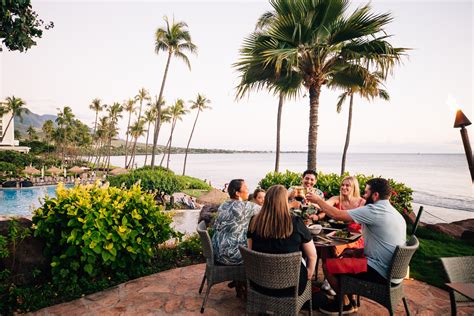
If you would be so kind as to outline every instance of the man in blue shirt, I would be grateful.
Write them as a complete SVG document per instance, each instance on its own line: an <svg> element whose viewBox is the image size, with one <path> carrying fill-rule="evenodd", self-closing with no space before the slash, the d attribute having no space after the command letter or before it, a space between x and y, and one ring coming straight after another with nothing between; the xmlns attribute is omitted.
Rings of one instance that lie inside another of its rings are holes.
<svg viewBox="0 0 474 316"><path fill-rule="evenodd" d="M399 212L390 204L389 200L392 190L387 180L380 178L373 178L366 183L364 198L367 200L365 206L351 210L340 210L327 204L317 194L309 193L305 196L308 201L318 204L325 213L330 217L336 220L341 220L347 222L355 222L361 224L362 228L362 234L364 238L364 253L367 258L368 264L368 268L367 272L353 275L356 277L375 282L385 283L388 273L388 269L394 252L396 247L405 243L406 237L406 222ZM326 276L332 287L338 290L337 278L333 275ZM398 283L402 280L391 280L392 283Z"/></svg>

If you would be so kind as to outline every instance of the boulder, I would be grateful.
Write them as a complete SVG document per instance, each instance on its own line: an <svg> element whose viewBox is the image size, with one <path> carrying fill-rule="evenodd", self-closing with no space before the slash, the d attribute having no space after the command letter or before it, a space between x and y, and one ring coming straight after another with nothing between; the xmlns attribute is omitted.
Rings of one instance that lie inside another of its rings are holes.
<svg viewBox="0 0 474 316"><path fill-rule="evenodd" d="M7 269L11 271L11 280L17 284L26 284L35 281L31 272L37 269L43 271L45 271L48 267L48 263L43 254L44 242L30 235L16 245L16 250L10 243L9 248L9 256L5 258L0 258L0 271ZM11 218L5 217L0 217L0 235L8 238L8 234ZM32 222L30 219L19 217L14 218L17 220L22 228L31 228Z"/></svg>
<svg viewBox="0 0 474 316"><path fill-rule="evenodd" d="M213 188L215 189L213 189L207 193L201 196L197 199L197 203L204 205L208 204L213 205L217 204L219 205L223 203L225 201L229 199L229 195L225 192L223 192L220 190Z"/></svg>
<svg viewBox="0 0 474 316"><path fill-rule="evenodd" d="M427 224L426 227L448 235L460 239L473 241L474 237L474 219L467 219L450 223Z"/></svg>

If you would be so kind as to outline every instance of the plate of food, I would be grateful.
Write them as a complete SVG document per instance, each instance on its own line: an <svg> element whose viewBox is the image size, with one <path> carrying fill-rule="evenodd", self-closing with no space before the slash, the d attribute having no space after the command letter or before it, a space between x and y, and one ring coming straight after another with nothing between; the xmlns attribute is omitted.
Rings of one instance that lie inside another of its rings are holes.
<svg viewBox="0 0 474 316"><path fill-rule="evenodd" d="M360 237L361 235L360 233L348 232L350 231L342 230L336 230L338 231L333 231L329 233L326 234L327 237L334 239L336 239L348 241L354 241Z"/></svg>
<svg viewBox="0 0 474 316"><path fill-rule="evenodd" d="M348 223L346 223L343 221L337 221L333 219L329 219L328 222L329 223L331 227L336 228L346 228L348 225Z"/></svg>

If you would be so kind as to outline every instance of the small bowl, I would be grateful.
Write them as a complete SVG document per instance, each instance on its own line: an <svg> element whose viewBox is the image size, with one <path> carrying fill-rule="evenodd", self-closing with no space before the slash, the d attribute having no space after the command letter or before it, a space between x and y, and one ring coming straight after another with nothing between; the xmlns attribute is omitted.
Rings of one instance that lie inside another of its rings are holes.
<svg viewBox="0 0 474 316"><path fill-rule="evenodd" d="M347 228L348 224L341 221L336 221L333 219L329 219L328 222L332 228L342 229Z"/></svg>
<svg viewBox="0 0 474 316"><path fill-rule="evenodd" d="M308 226L308 228L311 233L311 234L316 235L320 233L322 229L322 225L317 224L313 224L313 225Z"/></svg>

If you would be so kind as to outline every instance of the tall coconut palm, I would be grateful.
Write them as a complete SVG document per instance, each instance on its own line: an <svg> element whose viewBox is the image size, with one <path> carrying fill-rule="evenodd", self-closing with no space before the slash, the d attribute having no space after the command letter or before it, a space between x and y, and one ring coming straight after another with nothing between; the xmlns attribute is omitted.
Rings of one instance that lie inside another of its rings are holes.
<svg viewBox="0 0 474 316"><path fill-rule="evenodd" d="M94 111L96 115L95 117L94 130L94 134L96 131L97 127L98 115L103 109L103 104L102 106L101 101L99 98L94 98L89 106L90 109Z"/></svg>
<svg viewBox="0 0 474 316"><path fill-rule="evenodd" d="M383 74L379 72L369 72L366 68L356 65L347 68L343 71L335 74L329 84L330 87L346 90L339 96L339 99L337 105L337 112L340 113L344 102L349 96L349 102L348 121L346 135L341 164L341 175L343 175L345 171L345 167L348 148L349 146L352 122L353 104L354 94L357 94L363 98L370 100L372 100L377 97L387 101L389 100L389 95L387 91L382 88L385 78Z"/></svg>
<svg viewBox="0 0 474 316"><path fill-rule="evenodd" d="M128 163L128 143L130 131L129 132L132 113L134 113L136 109L135 110L134 104L135 106L136 99L131 99L131 98L125 102L123 107L126 112L128 112L128 122L126 131L126 135L125 154L125 162L124 167L126 167Z"/></svg>
<svg viewBox="0 0 474 316"><path fill-rule="evenodd" d="M118 135L118 121L122 116L121 112L123 111L123 107L120 103L116 102L115 101L108 109L109 124L108 135L108 150L107 169L106 174L108 174L109 166L110 168L110 162L112 143L112 139Z"/></svg>
<svg viewBox="0 0 474 316"><path fill-rule="evenodd" d="M211 101L204 96L200 94L199 93L196 99L188 101L192 104L191 107L192 110L196 109L197 111L196 116L190 136L186 148L182 175L185 176L187 157L190 144L195 128L200 112L201 112L207 109L211 109L211 107L207 105L211 102Z"/></svg>
<svg viewBox="0 0 474 316"><path fill-rule="evenodd" d="M12 114L4 130L0 135L0 143L3 142L5 135L6 135L15 116L19 117L21 122L23 122L22 114L30 112L26 107L25 108L26 104L21 98L17 98L14 96L6 98L6 103L0 103L0 116L10 112Z"/></svg>
<svg viewBox="0 0 474 316"><path fill-rule="evenodd" d="M148 156L148 146L149 134L151 126L151 125L155 123L157 118L158 113L157 110L158 107L156 103L159 102L157 96L155 96L155 101L149 104L150 106L149 110L145 112L145 120L148 124L146 140L145 155L144 167L146 165ZM162 104L158 106L161 108L164 104L164 100L162 98L161 102ZM162 124L164 120L160 119L160 123ZM162 116L164 111L162 108ZM158 129L160 128L159 126Z"/></svg>
<svg viewBox="0 0 474 316"><path fill-rule="evenodd" d="M177 121L182 121L182 117L190 111L186 109L184 104L184 100L180 99L178 99L173 106L172 105L169 109L171 117L171 125L172 123L170 135L168 141L168 155L166 168L169 168L169 164L171 151L173 134L174 132ZM161 165L162 165L163 159L162 160L160 164Z"/></svg>
<svg viewBox="0 0 474 316"><path fill-rule="evenodd" d="M104 116L100 118L99 117L98 127L96 132L94 136L94 138L96 142L96 158L94 162L93 166L101 166L101 159L103 154L105 158L105 145L107 144L108 140L108 136L109 118L108 116Z"/></svg>
<svg viewBox="0 0 474 316"><path fill-rule="evenodd" d="M135 164L136 148L138 138L144 135L146 130L145 129L145 125L146 121L143 119L139 120L138 119L135 123L130 126L130 133L134 140L129 164L127 167L132 169Z"/></svg>
<svg viewBox="0 0 474 316"><path fill-rule="evenodd" d="M136 102L137 101L139 101L140 104L139 109L137 121L140 121L142 113L142 109L143 101L149 101L150 99L149 93L145 88L141 88L138 93L135 97Z"/></svg>
<svg viewBox="0 0 474 316"><path fill-rule="evenodd" d="M173 22L170 24L168 19L165 15L164 19L166 26L158 28L155 34L155 51L158 55L162 51L168 53L167 61L158 98L158 100L162 100L164 88L171 58L173 56L184 61L191 71L190 61L184 52L197 53L197 46L192 43L190 34L187 29L188 25L184 22ZM152 168L155 164L155 157L157 145L161 115L161 102L157 102L157 111L158 115L156 120L153 141L151 164Z"/></svg>
<svg viewBox="0 0 474 316"><path fill-rule="evenodd" d="M35 128L31 125L29 125L28 129L26 131L28 136L28 140L30 141L34 141L34 140L38 139L38 136Z"/></svg>
<svg viewBox="0 0 474 316"><path fill-rule="evenodd" d="M54 126L54 124L52 120L47 120L43 123L42 127L42 131L44 135L44 139L48 145L49 145L53 138Z"/></svg>
<svg viewBox="0 0 474 316"><path fill-rule="evenodd" d="M312 169L317 169L317 148L319 109L319 104L321 89L331 78L333 74L352 64L367 63L377 68L380 72L387 73L399 60L406 50L401 48L395 48L388 42L384 27L392 21L391 14L373 14L369 5L362 6L348 15L349 0L270 0L274 11L265 13L260 20L269 22L265 33L280 44L276 49L269 41L268 49L263 49L260 54L264 60L265 64L274 64L277 75L284 67L289 71L298 71L303 79L303 85L309 92L309 123L307 168Z"/></svg>
<svg viewBox="0 0 474 316"><path fill-rule="evenodd" d="M72 123L75 117L72 110L69 106L65 106L62 111L58 113L56 120L58 127L56 130L56 135L57 143L61 149L63 162L64 162L69 142L70 134Z"/></svg>
<svg viewBox="0 0 474 316"><path fill-rule="evenodd" d="M274 64L265 64L261 52L262 48L267 49L269 45L273 45L276 49L280 44L262 32L268 24L268 20L266 24L260 21L257 25L260 31L253 32L250 36L245 39L242 49L240 51L241 55L241 59L234 65L241 74L241 81L237 87L237 99L241 99L252 90L257 90L266 89L278 96L279 100L278 104L276 138L275 165L274 171L279 172L280 150L280 142L281 122L283 106L285 99L296 97L299 93L301 87L302 79L296 71L288 72L284 66L278 74Z"/></svg>

